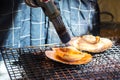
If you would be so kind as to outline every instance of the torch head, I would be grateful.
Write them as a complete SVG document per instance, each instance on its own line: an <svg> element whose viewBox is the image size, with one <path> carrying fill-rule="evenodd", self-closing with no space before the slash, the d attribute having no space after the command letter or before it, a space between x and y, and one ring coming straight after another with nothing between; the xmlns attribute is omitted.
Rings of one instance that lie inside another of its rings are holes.
<svg viewBox="0 0 120 80"><path fill-rule="evenodd" d="M62 43L66 43L71 39L69 33L68 33L63 21L59 11L53 1L54 0L25 0L25 1L29 6L34 7L41 7L44 12L46 16L48 16L49 19L53 24L59 37L62 42Z"/></svg>

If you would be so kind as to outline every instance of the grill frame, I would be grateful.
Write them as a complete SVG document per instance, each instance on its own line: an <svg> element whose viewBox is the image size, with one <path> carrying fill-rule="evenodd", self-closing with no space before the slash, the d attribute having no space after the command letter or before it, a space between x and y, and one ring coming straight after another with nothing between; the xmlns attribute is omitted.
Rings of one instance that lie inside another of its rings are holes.
<svg viewBox="0 0 120 80"><path fill-rule="evenodd" d="M2 56L6 67L11 80L74 80L84 80L88 79L93 80L104 79L111 80L111 79L115 80L119 80L120 78L120 45L113 45L113 47L106 51L99 54L92 54L93 56L93 60L87 64L83 65L68 65L53 61L47 58L44 53L46 50L50 50L52 48L50 47L35 47L17 48L3 48L1 51Z"/></svg>

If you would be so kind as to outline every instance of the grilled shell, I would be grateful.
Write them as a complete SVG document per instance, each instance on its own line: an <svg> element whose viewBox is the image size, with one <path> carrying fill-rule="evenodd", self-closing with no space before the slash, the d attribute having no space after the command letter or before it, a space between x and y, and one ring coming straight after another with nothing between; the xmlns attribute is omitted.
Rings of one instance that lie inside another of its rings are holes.
<svg viewBox="0 0 120 80"><path fill-rule="evenodd" d="M73 46L78 49L84 51L92 52L93 53L97 53L102 52L112 47L112 43L113 44L111 40L107 38L103 38L98 36L88 35L83 35L85 36L77 37L73 38L69 43L72 47Z"/></svg>

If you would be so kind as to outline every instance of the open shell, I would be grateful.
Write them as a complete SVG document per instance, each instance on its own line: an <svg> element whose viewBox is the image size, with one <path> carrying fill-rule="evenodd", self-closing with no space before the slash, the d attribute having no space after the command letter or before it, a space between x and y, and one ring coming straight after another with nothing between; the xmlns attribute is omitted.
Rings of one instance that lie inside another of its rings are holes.
<svg viewBox="0 0 120 80"><path fill-rule="evenodd" d="M92 56L89 54L85 54L85 55L82 59L75 61L68 61L64 60L58 56L56 52L54 51L46 51L45 54L48 58L54 61L56 61L64 64L75 65L86 64L92 60Z"/></svg>

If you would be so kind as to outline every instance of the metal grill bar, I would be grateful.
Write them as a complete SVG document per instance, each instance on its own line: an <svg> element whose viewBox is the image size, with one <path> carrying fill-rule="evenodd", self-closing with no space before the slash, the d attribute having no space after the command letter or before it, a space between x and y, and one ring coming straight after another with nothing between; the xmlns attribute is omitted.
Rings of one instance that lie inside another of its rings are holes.
<svg viewBox="0 0 120 80"><path fill-rule="evenodd" d="M93 60L89 63L85 65L76 65L78 66L72 65L68 65L56 62L53 61L47 58L44 54L45 50L50 49L50 47L40 48L33 48L35 47L28 48L10 49L3 49L1 52L8 71L9 75L11 79L12 80L72 80L84 80L88 79L93 80L103 80L101 79L108 80L119 80L120 78L120 46L118 45L114 45L112 48L102 53L98 54L93 54Z"/></svg>

